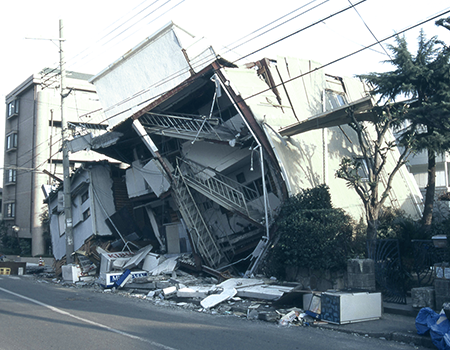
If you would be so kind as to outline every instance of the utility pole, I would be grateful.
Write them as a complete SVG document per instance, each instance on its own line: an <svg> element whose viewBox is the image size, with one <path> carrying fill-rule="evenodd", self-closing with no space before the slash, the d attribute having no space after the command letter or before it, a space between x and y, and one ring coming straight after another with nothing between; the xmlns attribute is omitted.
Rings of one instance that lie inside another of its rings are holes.
<svg viewBox="0 0 450 350"><path fill-rule="evenodd" d="M69 95L65 93L65 62L63 46L64 40L63 29L63 22L61 18L59 21L59 38L60 60L60 73L61 115L62 131L61 129L62 141L63 163L63 183L65 224L66 246L66 264L71 264L73 261L74 244L73 237L73 228L72 209L71 194L70 171L70 167L68 145L68 125L64 109L64 99Z"/></svg>
<svg viewBox="0 0 450 350"><path fill-rule="evenodd" d="M60 59L60 93L61 97L60 104L61 121L62 127L61 133L62 139L63 165L63 192L64 204L65 224L66 246L66 264L71 264L73 261L74 244L73 235L72 204L71 199L70 167L68 144L68 124L64 110L64 100L69 94L71 92L65 93L65 62L63 46L64 41L65 41L63 33L63 21L61 18L59 21L59 39L31 38L26 39L42 40L59 41Z"/></svg>

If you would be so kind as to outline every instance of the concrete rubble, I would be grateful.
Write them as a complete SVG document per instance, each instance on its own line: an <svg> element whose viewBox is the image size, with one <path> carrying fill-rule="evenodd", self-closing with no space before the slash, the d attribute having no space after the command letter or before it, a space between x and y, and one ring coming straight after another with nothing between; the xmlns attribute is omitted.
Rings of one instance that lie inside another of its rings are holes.
<svg viewBox="0 0 450 350"><path fill-rule="evenodd" d="M97 269L98 275L94 276L91 268L84 268L79 264L62 266L63 276L63 282L54 278L54 282L74 284L78 287L91 287L105 293L115 293L152 302L157 305L184 308L212 314L232 315L253 320L260 320L276 323L280 326L305 326L320 322L316 313L307 311L313 306L307 301L306 312L302 309L305 303L304 295L311 295L310 291L302 290L300 285L293 283L280 283L274 278L265 278L261 276L250 278L236 277L212 270L192 272L185 268L192 257L188 254L159 254L152 252L152 245L148 245L134 252L110 252L97 246L96 250L100 258L100 263ZM317 313L317 306L313 310ZM84 261L85 266L90 265Z"/></svg>

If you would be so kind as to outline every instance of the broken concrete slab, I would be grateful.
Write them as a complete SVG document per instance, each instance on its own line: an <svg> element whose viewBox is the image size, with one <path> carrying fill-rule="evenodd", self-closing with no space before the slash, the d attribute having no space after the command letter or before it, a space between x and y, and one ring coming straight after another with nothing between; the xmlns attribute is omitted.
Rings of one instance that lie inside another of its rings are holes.
<svg viewBox="0 0 450 350"><path fill-rule="evenodd" d="M263 285L264 281L259 279L245 278L231 278L217 285L220 288L226 289L233 288L239 289L242 288L254 286L259 285Z"/></svg>
<svg viewBox="0 0 450 350"><path fill-rule="evenodd" d="M182 298L206 298L211 292L212 291L211 286L190 286L192 287L180 288L177 292L177 297Z"/></svg>
<svg viewBox="0 0 450 350"><path fill-rule="evenodd" d="M163 289L163 294L165 298L172 297L170 296L175 296L177 294L177 290L176 286L173 286Z"/></svg>
<svg viewBox="0 0 450 350"><path fill-rule="evenodd" d="M218 294L212 294L207 297L200 302L201 306L205 309L208 309L217 305L227 300L228 300L236 295L237 291L235 288L230 288L222 291L222 293Z"/></svg>
<svg viewBox="0 0 450 350"><path fill-rule="evenodd" d="M237 295L240 297L251 298L265 300L277 300L283 296L284 294L289 292L293 290L293 287L289 287L268 285L256 285L247 287L237 288Z"/></svg>
<svg viewBox="0 0 450 350"><path fill-rule="evenodd" d="M177 263L177 259L178 258L174 257L173 258L169 258L154 268L153 270L149 271L150 274L154 276L162 274L172 274L172 272L176 269Z"/></svg>

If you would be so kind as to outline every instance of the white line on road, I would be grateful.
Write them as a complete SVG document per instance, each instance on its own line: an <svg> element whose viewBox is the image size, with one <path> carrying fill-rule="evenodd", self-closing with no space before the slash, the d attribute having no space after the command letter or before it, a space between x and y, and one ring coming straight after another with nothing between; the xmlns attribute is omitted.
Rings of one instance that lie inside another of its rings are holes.
<svg viewBox="0 0 450 350"><path fill-rule="evenodd" d="M162 349L171 350L176 350L176 349L144 338L130 334L131 333L124 332L102 324L82 318L65 311L52 306L22 295L16 293L0 287L0 290L18 297L29 301L39 305L47 308L57 313L67 316L71 317L78 320L107 330L127 337L151 344L151 345Z"/></svg>

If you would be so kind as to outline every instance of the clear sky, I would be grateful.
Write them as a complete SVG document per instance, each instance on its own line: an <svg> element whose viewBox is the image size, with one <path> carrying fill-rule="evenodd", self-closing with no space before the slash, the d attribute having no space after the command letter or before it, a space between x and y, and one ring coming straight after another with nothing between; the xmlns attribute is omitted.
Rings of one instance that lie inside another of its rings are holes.
<svg viewBox="0 0 450 350"><path fill-rule="evenodd" d="M58 0L22 0L10 1L2 0L0 6L0 37L2 45L1 63L0 94L3 101L9 92L31 75L46 67L57 67L59 60L58 42L25 38L58 38L59 19L64 20L66 69L95 75L140 42L171 21L196 36L208 38L216 51L223 57L233 61L286 36L292 36L236 63L243 63L265 57L274 58L278 55L291 56L314 60L326 64L374 43L385 38L438 14L450 10L450 2L446 0L282 0L275 1L235 0L220 1L210 0ZM391 65L379 63L389 58L382 47L378 45L326 67L326 72L339 76L360 74L374 71L391 70ZM436 35L450 46L450 31L436 26L434 20L408 31L406 35L413 51L421 27L428 37ZM353 9L328 17L348 7L352 4L359 4ZM4 127L4 112L0 121L0 128ZM4 150L0 150L1 164ZM0 138L4 134L0 129Z"/></svg>

